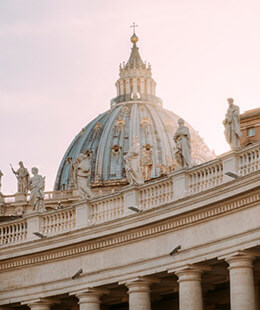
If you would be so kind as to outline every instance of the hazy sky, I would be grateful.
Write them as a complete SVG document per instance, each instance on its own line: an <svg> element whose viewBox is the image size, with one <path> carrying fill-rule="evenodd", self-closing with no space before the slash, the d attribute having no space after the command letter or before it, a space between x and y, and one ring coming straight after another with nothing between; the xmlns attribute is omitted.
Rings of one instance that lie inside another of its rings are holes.
<svg viewBox="0 0 260 310"><path fill-rule="evenodd" d="M157 83L157 95L162 98L165 108L169 109L181 116L193 126L205 140L209 147L219 154L229 150L224 138L222 121L227 108L226 97L234 97L242 112L260 106L260 40L260 0L134 0L128 1L112 0L0 0L0 168L4 173L2 190L4 194L16 193L16 180L9 167L10 162L17 168L19 160L23 160L28 169L34 166L39 167L41 174L46 176L46 190L52 190L59 164L66 149L76 134L92 119L109 108L109 102L116 94L115 83L118 77L119 62L127 61L130 53L131 43L129 39L132 33L130 26L134 21L139 25L136 32L139 38L138 44L142 58L150 62L152 66L153 77Z"/></svg>

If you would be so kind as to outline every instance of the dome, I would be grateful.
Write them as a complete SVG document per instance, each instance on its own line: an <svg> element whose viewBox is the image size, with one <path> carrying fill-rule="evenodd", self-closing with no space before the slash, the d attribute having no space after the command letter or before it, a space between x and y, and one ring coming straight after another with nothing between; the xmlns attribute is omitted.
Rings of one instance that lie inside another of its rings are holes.
<svg viewBox="0 0 260 310"><path fill-rule="evenodd" d="M64 155L57 174L55 185L55 190L67 189L73 187L72 168L73 160L81 153L92 152L91 171L91 180L92 186L103 186L122 185L127 184L123 157L127 153L130 146L132 138L135 136L139 137L141 148L152 151L153 163L152 178L158 177L162 174L161 167L171 165L174 161L174 149L175 145L173 137L177 129L179 116L167 110L162 107L162 100L155 95L155 90L156 84L151 75L151 66L143 62L139 54L137 46L134 41L130 57L127 63L120 67L120 77L116 83L117 93L117 97L111 100L110 109L97 117L83 128L74 139ZM202 139L198 134L190 125L185 122L185 126L189 127L191 136L192 158L193 164L196 164L213 159L214 156Z"/></svg>

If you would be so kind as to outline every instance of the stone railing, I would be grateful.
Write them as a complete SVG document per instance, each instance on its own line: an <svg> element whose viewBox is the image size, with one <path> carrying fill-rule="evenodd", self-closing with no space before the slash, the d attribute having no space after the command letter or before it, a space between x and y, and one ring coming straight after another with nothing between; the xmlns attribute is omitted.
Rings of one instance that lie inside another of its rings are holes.
<svg viewBox="0 0 260 310"><path fill-rule="evenodd" d="M17 221L5 223L0 225L0 245L4 245L7 244L20 242L26 240L27 234L27 221L26 219L22 219Z"/></svg>
<svg viewBox="0 0 260 310"><path fill-rule="evenodd" d="M239 166L238 170L239 176L243 176L258 170L260 169L260 145L252 145L251 147L244 149L243 149L238 153L239 161Z"/></svg>
<svg viewBox="0 0 260 310"><path fill-rule="evenodd" d="M188 174L188 187L187 191L188 195L190 195L198 193L209 189L219 185L223 183L223 164L221 160L217 160L209 164L200 165L199 167L191 169L191 170Z"/></svg>
<svg viewBox="0 0 260 310"><path fill-rule="evenodd" d="M196 194L210 190L227 182L230 182L239 177L243 177L260 169L260 143L237 151L232 151L223 155L212 161L193 167L177 171L166 177L151 180L143 185L134 187L126 186L117 192L95 198L88 201L78 201L72 191L50 192L46 193L46 204L50 201L50 206L58 201L61 197L70 202L66 208L40 213L35 213L27 215L21 220L17 220L0 224L0 245L11 244L32 240L39 238L32 233L39 232L44 236L53 236L76 229L80 229L92 225L99 224L133 214L133 212L143 211L154 208L160 207L166 204L173 203L179 199L186 198ZM5 196L10 202L11 196ZM6 206L13 207L9 202Z"/></svg>
<svg viewBox="0 0 260 310"><path fill-rule="evenodd" d="M89 222L92 224L97 224L123 216L124 210L124 198L122 194L114 194L109 197L101 198L97 199L91 203L90 217Z"/></svg>
<svg viewBox="0 0 260 310"><path fill-rule="evenodd" d="M165 180L151 184L148 183L140 188L140 199L139 197L140 205L140 209L144 210L156 207L172 201L173 201L173 183L172 179L167 179L169 180Z"/></svg>
<svg viewBox="0 0 260 310"><path fill-rule="evenodd" d="M68 208L63 210L53 211L51 213L45 214L42 215L42 224L41 222L42 229L41 229L44 235L53 235L69 231L75 228L76 222L75 212L75 208Z"/></svg>

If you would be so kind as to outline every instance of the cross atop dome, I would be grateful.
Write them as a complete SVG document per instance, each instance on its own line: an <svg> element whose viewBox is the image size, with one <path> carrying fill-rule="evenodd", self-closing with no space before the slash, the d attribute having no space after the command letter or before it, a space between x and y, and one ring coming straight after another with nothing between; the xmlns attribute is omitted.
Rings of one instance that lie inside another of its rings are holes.
<svg viewBox="0 0 260 310"><path fill-rule="evenodd" d="M138 38L135 33L135 27L137 27L139 26L135 24L135 21L132 26L129 27L133 28L133 35L131 37L131 41L134 45L138 42Z"/></svg>
<svg viewBox="0 0 260 310"><path fill-rule="evenodd" d="M134 24L129 27L133 28L133 34L135 34L135 27L137 27L139 26L135 24L135 22L132 23Z"/></svg>

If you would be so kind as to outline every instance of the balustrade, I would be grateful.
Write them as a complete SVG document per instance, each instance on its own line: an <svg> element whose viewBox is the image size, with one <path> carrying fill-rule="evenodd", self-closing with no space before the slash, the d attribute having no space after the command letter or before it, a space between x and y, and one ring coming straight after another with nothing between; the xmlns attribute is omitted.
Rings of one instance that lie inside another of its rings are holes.
<svg viewBox="0 0 260 310"><path fill-rule="evenodd" d="M0 225L0 245L9 244L20 242L26 239L27 233L27 224L26 220L19 220L19 221L4 223Z"/></svg>
<svg viewBox="0 0 260 310"><path fill-rule="evenodd" d="M258 170L260 169L260 146L258 145L259 146L250 147L249 149L243 150L239 152L239 175L242 176L243 176Z"/></svg>
<svg viewBox="0 0 260 310"><path fill-rule="evenodd" d="M57 211L52 211L52 213L42 215L42 230L44 235L51 235L61 233L68 231L69 231L74 228L76 223L75 218L75 209L74 208L70 208L66 209Z"/></svg>
<svg viewBox="0 0 260 310"><path fill-rule="evenodd" d="M188 189L187 193L190 195L198 193L209 189L219 185L223 183L223 167L222 162L218 160L213 163L209 165L204 165L201 167L196 168L198 169L193 169L189 173L189 182Z"/></svg>
<svg viewBox="0 0 260 310"><path fill-rule="evenodd" d="M109 220L120 217L123 215L124 211L124 199L122 195L117 195L119 196L115 196L107 198L100 199L92 203L91 210L90 221L92 224L104 222L104 221Z"/></svg>
<svg viewBox="0 0 260 310"><path fill-rule="evenodd" d="M140 189L140 208L143 210L159 206L160 205L167 203L173 200L173 184L172 179L170 179L165 181L165 180L155 184L148 184L144 187Z"/></svg>

